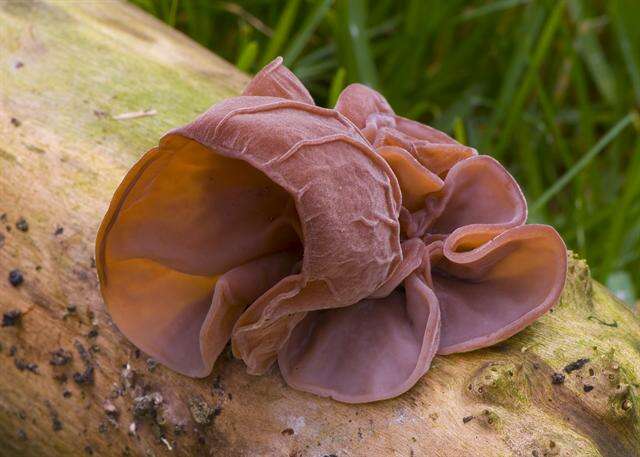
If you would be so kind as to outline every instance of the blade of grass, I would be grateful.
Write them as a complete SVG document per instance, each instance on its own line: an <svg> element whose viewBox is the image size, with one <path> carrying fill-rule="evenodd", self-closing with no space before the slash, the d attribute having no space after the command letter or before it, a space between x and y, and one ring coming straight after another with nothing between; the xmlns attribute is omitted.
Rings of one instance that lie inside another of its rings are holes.
<svg viewBox="0 0 640 457"><path fill-rule="evenodd" d="M466 132L463 120L459 117L456 117L454 121L453 126L454 138L459 142L463 144L467 144Z"/></svg>
<svg viewBox="0 0 640 457"><path fill-rule="evenodd" d="M565 7L565 1L559 0L555 5L548 17L531 60L523 81L516 93L507 115L504 128L501 132L500 140L494 151L494 155L498 158L502 157L504 150L511 140L511 136L516 123L519 119L527 98L531 91L533 84L543 62L546 57L552 42L555 33L559 26Z"/></svg>
<svg viewBox="0 0 640 457"><path fill-rule="evenodd" d="M261 61L261 67L272 61L277 56L286 40L288 39L300 5L300 0L289 0L286 5L280 16L280 18L265 51Z"/></svg>
<svg viewBox="0 0 640 457"><path fill-rule="evenodd" d="M345 86L346 76L346 70L341 66L336 72L333 77L331 82L327 104L328 107L334 107L341 92Z"/></svg>
<svg viewBox="0 0 640 457"><path fill-rule="evenodd" d="M246 72L250 72L254 65L257 57L258 53L259 46L257 41L251 41L244 46L240 52L236 61L236 67L242 71Z"/></svg>
<svg viewBox="0 0 640 457"><path fill-rule="evenodd" d="M628 114L618 122L577 162L559 179L537 199L531 207L531 211L534 212L544 205L559 192L603 150L619 135L619 133L633 122L634 113Z"/></svg>
<svg viewBox="0 0 640 457"><path fill-rule="evenodd" d="M332 4L334 0L322 0L316 5L314 10L306 18L302 26L293 38L287 49L283 54L285 65L292 66L305 47L322 20L323 20L325 16Z"/></svg>
<svg viewBox="0 0 640 457"><path fill-rule="evenodd" d="M170 27L175 27L176 21L176 17L178 5L178 0L171 0L171 5L168 14L167 18L165 20Z"/></svg>
<svg viewBox="0 0 640 457"><path fill-rule="evenodd" d="M529 3L533 0L498 0L498 1L473 8L468 8L459 15L458 20L461 22L473 19L476 19L486 15L502 11L525 4Z"/></svg>
<svg viewBox="0 0 640 457"><path fill-rule="evenodd" d="M605 278L613 268L616 260L620 254L624 233L625 223L633 222L628 219L629 209L631 205L640 195L640 140L638 140L625 176L625 183L622 193L617 202L613 216L609 226L608 235L605 242L605 250L606 254L602 266L602 273Z"/></svg>
<svg viewBox="0 0 640 457"><path fill-rule="evenodd" d="M625 22L625 17L623 16L628 8L624 8L629 5L623 5L620 0L615 0L610 3L610 14L613 25L627 70L628 71L635 97L636 104L640 106L640 57L640 49L637 48L640 43L634 41L629 32L628 26ZM640 14L640 10L636 3L637 13ZM637 14L631 17L638 18Z"/></svg>
<svg viewBox="0 0 640 457"><path fill-rule="evenodd" d="M373 88L379 87L379 81L376 67L373 60L368 38L366 32L367 14L364 0L350 0L348 3L348 30L349 34L359 80Z"/></svg>
<svg viewBox="0 0 640 457"><path fill-rule="evenodd" d="M585 2L576 0L569 0L569 12L571 17L575 23L577 31L577 35L575 39L575 44L576 48L586 64L603 98L610 104L615 104L617 101L614 75L600 44L597 36L594 30L586 16L583 6Z"/></svg>
<svg viewBox="0 0 640 457"><path fill-rule="evenodd" d="M516 35L524 38L519 39L502 80L496 104L486 130L486 133L482 136L481 145L481 150L489 151L491 142L495 136L499 125L502 123L514 98L518 82L527 65L529 56L544 20L544 8L537 4L532 4L525 11L520 26L516 30Z"/></svg>

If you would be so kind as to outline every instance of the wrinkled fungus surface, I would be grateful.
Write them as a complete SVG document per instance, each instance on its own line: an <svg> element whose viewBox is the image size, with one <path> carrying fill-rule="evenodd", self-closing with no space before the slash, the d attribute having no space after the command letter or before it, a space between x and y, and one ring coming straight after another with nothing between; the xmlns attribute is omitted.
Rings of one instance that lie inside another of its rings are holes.
<svg viewBox="0 0 640 457"><path fill-rule="evenodd" d="M115 323L133 343L170 368L189 376L204 377L211 372L214 362L230 340L235 357L243 359L250 374L262 374L276 361L290 387L357 404L394 397L408 390L426 373L434 356L483 348L508 338L530 324L557 302L566 274L566 251L563 241L550 226L526 225L527 204L516 182L498 162L432 128L396 115L382 95L358 83L345 88L333 110L317 107L306 89L278 58L255 76L242 95L215 105L189 125L171 131L130 170L117 190L97 235L96 260L103 295Z"/></svg>

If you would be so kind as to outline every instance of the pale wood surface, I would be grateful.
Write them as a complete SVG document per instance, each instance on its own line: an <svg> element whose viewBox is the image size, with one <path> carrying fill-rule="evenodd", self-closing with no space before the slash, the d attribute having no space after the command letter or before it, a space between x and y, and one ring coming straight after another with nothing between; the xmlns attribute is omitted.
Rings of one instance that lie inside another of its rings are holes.
<svg viewBox="0 0 640 457"><path fill-rule="evenodd" d="M295 456L640 456L640 405L637 394L640 375L640 321L603 287L591 281L584 261L572 260L569 282L560 304L536 324L501 345L469 354L436 358L433 368L415 388L397 399L366 405L345 405L288 389L276 370L263 378L246 375L242 363L224 355L208 379L194 381L159 366L150 372L145 355L137 353L112 324L100 298L92 257L96 230L112 194L128 167L168 129L187 122L213 103L239 92L248 78L193 42L130 6L115 1L0 2L0 214L6 214L0 229L0 314L17 308L24 313L19 326L0 327L0 456L140 455ZM138 417L136 434L129 434L136 401L145 392L162 394L155 417ZM578 358L591 359L583 368L566 375L565 384L552 385L551 375ZM88 351L88 363L94 367L94 383L76 384L73 373L85 373L86 365L77 349L81 346ZM51 352L63 347L74 358L64 366L51 366ZM148 109L157 110L154 116L118 121L111 116ZM24 283L15 289L6 278L14 267L24 271ZM198 404L210 408L210 423L196 423ZM121 373L127 363L136 374L133 387ZM29 224L28 232L19 231L14 224L23 216ZM109 418L104 402L117 408L118 419ZM77 306L77 312L66 316L69 304Z"/></svg>

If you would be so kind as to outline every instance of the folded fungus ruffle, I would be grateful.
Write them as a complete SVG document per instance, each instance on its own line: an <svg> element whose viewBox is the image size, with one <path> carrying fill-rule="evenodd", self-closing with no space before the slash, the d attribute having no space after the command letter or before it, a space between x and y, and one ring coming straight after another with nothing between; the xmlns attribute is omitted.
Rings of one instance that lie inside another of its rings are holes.
<svg viewBox="0 0 640 457"><path fill-rule="evenodd" d="M285 381L294 388L354 404L395 397L409 389L426 373L434 356L483 348L514 335L547 311L559 298L566 274L566 251L563 241L550 226L526 225L526 202L515 180L498 162L432 128L396 115L381 94L357 83L344 89L334 110L317 107L300 81L277 59L256 75L242 95L220 102L187 126L169 132L131 168L117 189L97 235L96 260L102 293L114 322L133 343L170 368L193 377L207 376L227 342L253 375L263 373L277 360Z"/></svg>

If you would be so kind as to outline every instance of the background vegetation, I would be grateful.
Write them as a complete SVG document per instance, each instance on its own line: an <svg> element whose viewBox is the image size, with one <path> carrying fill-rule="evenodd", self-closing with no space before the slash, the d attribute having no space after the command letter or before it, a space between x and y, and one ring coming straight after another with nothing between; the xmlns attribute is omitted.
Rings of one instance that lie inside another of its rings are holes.
<svg viewBox="0 0 640 457"><path fill-rule="evenodd" d="M285 63L303 80L319 104L332 107L339 92L347 84L358 80L382 91L398 113L430 124L504 162L522 185L530 205L530 221L551 223L561 232L569 247L588 259L595 276L631 304L637 300L636 291L640 291L640 45L640 0L501 0L479 1L451 0L352 0L284 1L252 0L231 2L204 0L131 0L249 73L254 72L277 55L284 55Z"/></svg>

